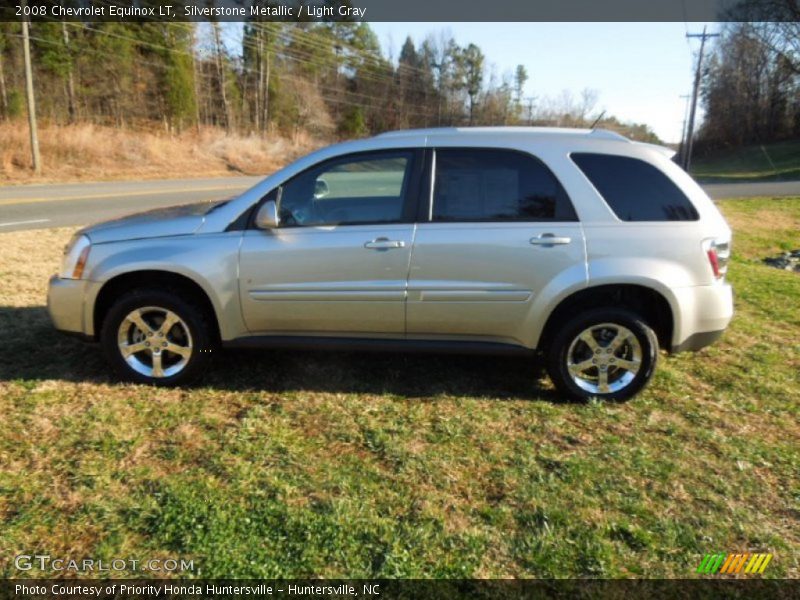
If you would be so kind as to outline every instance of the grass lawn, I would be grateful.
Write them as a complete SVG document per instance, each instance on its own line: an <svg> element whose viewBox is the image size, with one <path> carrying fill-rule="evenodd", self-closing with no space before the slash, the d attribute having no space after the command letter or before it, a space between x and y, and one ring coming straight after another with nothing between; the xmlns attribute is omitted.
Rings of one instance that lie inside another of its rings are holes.
<svg viewBox="0 0 800 600"><path fill-rule="evenodd" d="M663 357L655 381L643 394L626 404L563 403L536 365L506 358L272 352L223 354L203 384L195 389L163 390L112 382L97 349L56 334L44 309L47 275L55 271L68 229L0 234L0 575L18 575L10 558L21 553L72 557L193 558L196 576L457 577L691 577L705 552L773 552L765 577L800 576L800 276L761 265L761 257L800 246L800 199L726 201L721 206L736 232L729 277L735 286L737 315L722 341L701 353Z"/></svg>
<svg viewBox="0 0 800 600"><path fill-rule="evenodd" d="M762 145L757 145L720 152L712 156L693 160L691 167L692 175L700 181L709 182L779 181L787 181L800 180L800 140Z"/></svg>

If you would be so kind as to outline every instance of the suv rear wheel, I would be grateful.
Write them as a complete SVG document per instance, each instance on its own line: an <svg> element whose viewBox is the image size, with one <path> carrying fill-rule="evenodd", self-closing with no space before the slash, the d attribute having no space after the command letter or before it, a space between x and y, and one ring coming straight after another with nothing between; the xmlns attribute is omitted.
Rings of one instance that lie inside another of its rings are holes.
<svg viewBox="0 0 800 600"><path fill-rule="evenodd" d="M624 400L638 393L650 380L654 372L658 355L658 340L654 332L640 316L626 309L602 308L581 313L569 321L553 339L547 359L548 372L556 387L563 393L575 399L594 397L605 399Z"/></svg>
<svg viewBox="0 0 800 600"><path fill-rule="evenodd" d="M192 382L199 376L210 359L211 339L206 318L201 310L172 293L153 290L136 290L121 297L108 311L102 326L101 341L106 356L117 373L124 379L135 382L165 386L173 386Z"/></svg>

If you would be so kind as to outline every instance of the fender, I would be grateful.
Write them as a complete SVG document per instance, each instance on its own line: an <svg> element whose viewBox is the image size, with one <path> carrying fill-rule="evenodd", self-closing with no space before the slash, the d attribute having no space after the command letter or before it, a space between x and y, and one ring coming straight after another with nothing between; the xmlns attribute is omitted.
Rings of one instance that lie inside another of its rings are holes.
<svg viewBox="0 0 800 600"><path fill-rule="evenodd" d="M100 291L108 282L121 275L144 271L159 271L181 275L193 281L205 292L213 307L222 339L231 339L246 331L241 318L238 287L238 254L241 232L203 235L207 242L199 244L197 235L155 239L147 245L124 241L93 246L88 267L90 282L85 300L85 317L89 336L94 334L93 317L96 300Z"/></svg>
<svg viewBox="0 0 800 600"><path fill-rule="evenodd" d="M538 295L532 307L528 322L530 326L530 337L526 339L526 346L536 347L546 324L552 314L560 304L578 291L609 285L635 285L653 290L663 297L669 305L673 320L673 341L682 329L680 301L673 288L685 287L691 275L681 265L667 261L654 259L621 258L617 259L612 258L589 262L588 275L582 284L578 284L570 272L574 269L569 269L550 282ZM654 277L653 273L659 273L664 279ZM671 285L671 282L683 282L683 284ZM566 285L570 280L572 285Z"/></svg>

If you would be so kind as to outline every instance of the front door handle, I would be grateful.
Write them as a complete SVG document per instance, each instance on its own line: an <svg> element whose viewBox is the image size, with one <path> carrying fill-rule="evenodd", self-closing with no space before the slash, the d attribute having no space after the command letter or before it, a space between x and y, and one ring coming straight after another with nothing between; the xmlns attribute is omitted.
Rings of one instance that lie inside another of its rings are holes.
<svg viewBox="0 0 800 600"><path fill-rule="evenodd" d="M375 249L379 250L395 248L401 248L405 246L405 242L400 240L390 240L384 237L381 237L365 243L364 247L368 249Z"/></svg>
<svg viewBox="0 0 800 600"><path fill-rule="evenodd" d="M565 245L571 242L571 237L561 237L551 233L545 233L530 239L530 244L544 246Z"/></svg>

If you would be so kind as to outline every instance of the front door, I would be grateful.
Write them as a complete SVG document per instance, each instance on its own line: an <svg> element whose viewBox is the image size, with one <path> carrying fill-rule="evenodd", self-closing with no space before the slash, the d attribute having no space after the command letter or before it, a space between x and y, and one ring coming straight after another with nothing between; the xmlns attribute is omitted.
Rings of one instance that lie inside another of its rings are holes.
<svg viewBox="0 0 800 600"><path fill-rule="evenodd" d="M240 296L245 325L253 334L315 334L358 335L403 334L405 327L405 304L408 268L414 233L414 215L422 151L400 150L359 153L333 159L311 168L289 180L275 196L279 198L279 227L271 230L250 229L245 232L240 253Z"/></svg>

